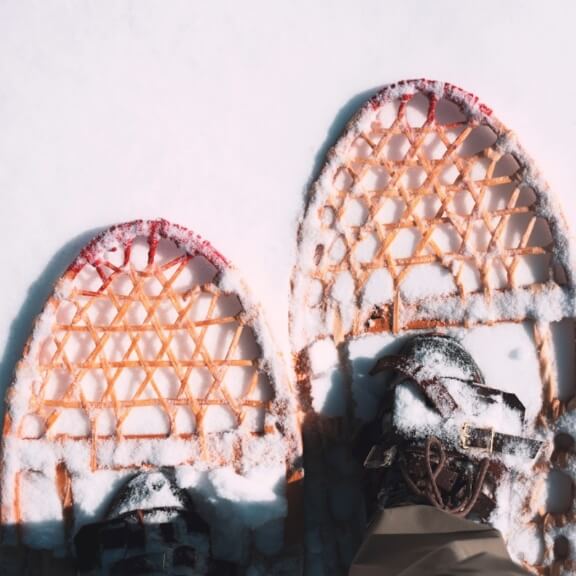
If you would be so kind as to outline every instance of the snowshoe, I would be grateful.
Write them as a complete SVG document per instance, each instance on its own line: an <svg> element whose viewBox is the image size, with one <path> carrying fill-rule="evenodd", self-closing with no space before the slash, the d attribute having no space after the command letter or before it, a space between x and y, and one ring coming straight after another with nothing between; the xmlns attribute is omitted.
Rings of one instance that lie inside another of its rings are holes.
<svg viewBox="0 0 576 576"><path fill-rule="evenodd" d="M181 490L203 491L204 513L210 525L214 559L248 565L253 561L272 563L284 553L299 524L299 497L302 475L300 434L290 380L269 335L259 308L236 271L225 258L194 233L162 220L133 222L113 227L90 242L65 272L37 320L8 394L3 439L1 483L3 544L46 550L59 557L73 553L72 540L84 525L101 521L114 493L138 471L172 468ZM135 512L119 510L105 520L133 532Z"/></svg>
<svg viewBox="0 0 576 576"><path fill-rule="evenodd" d="M476 361L453 394L469 395L506 415L491 432L473 423L461 436L470 448L510 446L505 435L527 438L529 474L517 472L515 482L501 482L489 522L502 532L513 560L535 572L576 574L573 544L576 540L575 467L576 404L574 382L574 249L561 211L550 190L514 136L476 96L447 83L415 79L388 86L369 99L343 131L312 188L298 232L298 253L292 281L291 333L302 409L306 412L303 430L309 491L315 491L319 503L308 514L308 534L316 543L315 558L330 574L345 573L364 534L366 518L359 514L354 494L360 492L362 469L353 467L350 446L365 424L375 418L382 402L396 402L381 374L371 373L377 359L397 355L408 338L431 331L457 339ZM420 372L418 394L401 387L395 390L412 410L421 405L447 411L466 406L466 399L452 396L453 388L428 385L432 363ZM446 377L461 372L463 366L440 355L436 372ZM416 373L403 357L389 366L414 378ZM437 348L454 348L453 340L440 340L436 335ZM460 435L451 438L459 445Z"/></svg>

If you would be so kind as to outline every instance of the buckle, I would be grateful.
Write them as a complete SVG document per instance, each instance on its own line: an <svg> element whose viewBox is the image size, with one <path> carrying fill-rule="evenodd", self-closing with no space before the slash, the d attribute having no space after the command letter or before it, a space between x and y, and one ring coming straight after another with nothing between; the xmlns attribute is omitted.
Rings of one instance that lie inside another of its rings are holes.
<svg viewBox="0 0 576 576"><path fill-rule="evenodd" d="M363 465L365 469L377 469L390 467L393 463L397 454L397 447L393 446L385 449L382 445L376 444L371 449L365 460Z"/></svg>
<svg viewBox="0 0 576 576"><path fill-rule="evenodd" d="M494 428L474 428L467 423L462 426L460 433L460 444L462 448L466 450L473 449L478 449L487 451L488 453L492 453L494 448L495 431Z"/></svg>

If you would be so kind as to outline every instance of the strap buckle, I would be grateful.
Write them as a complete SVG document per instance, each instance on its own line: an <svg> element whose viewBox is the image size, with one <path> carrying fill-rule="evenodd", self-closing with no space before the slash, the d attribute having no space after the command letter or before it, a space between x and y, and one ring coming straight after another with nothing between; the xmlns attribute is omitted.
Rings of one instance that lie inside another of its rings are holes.
<svg viewBox="0 0 576 576"><path fill-rule="evenodd" d="M398 449L395 445L385 449L382 445L376 444L371 449L365 460L363 465L365 469L374 469L387 468L391 466L396 458Z"/></svg>
<svg viewBox="0 0 576 576"><path fill-rule="evenodd" d="M494 447L495 432L494 428L475 428L466 423L462 427L460 433L460 444L463 449L467 450L474 449L478 449L493 453Z"/></svg>

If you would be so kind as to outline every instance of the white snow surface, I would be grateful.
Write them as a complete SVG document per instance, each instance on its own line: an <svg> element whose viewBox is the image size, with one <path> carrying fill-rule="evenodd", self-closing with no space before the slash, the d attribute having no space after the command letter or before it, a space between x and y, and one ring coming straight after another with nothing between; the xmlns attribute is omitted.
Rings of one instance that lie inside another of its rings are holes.
<svg viewBox="0 0 576 576"><path fill-rule="evenodd" d="M285 482L285 471L282 465L274 467L265 466L255 467L245 476L239 475L228 467L203 473L192 467L180 467L177 471L177 479L180 486L189 490L199 510L210 523L212 545L216 554L231 561L246 561L250 548L250 541L262 554L269 555L276 554L283 544L283 523L286 513Z"/></svg>
<svg viewBox="0 0 576 576"><path fill-rule="evenodd" d="M312 375L319 375L324 373L335 366L338 362L338 355L336 347L332 339L328 338L318 340L308 348L308 353L310 364L310 368Z"/></svg>
<svg viewBox="0 0 576 576"><path fill-rule="evenodd" d="M243 477L229 468L218 469L208 473L208 478L213 494L211 500L217 507L228 506L229 510L222 514L239 520L243 524L250 528L257 528L273 520L281 520L286 516L285 481L285 470L283 466L272 468L261 466L252 469Z"/></svg>
<svg viewBox="0 0 576 576"><path fill-rule="evenodd" d="M384 269L374 270L364 288L363 295L363 306L366 307L387 303L391 301L393 294L393 280L388 270Z"/></svg>
<svg viewBox="0 0 576 576"><path fill-rule="evenodd" d="M538 0L504 3L488 0L483 11L457 0L434 3L385 3L368 0L361 10L350 10L349 2L328 0L273 4L265 0L250 0L247 4L174 2L169 5L148 0L131 3L39 3L26 0L9 0L0 7L0 66L5 80L0 115L0 153L3 214L1 266L11 280L3 285L3 305L0 309L0 349L5 351L1 374L5 388L43 294L41 285L50 284L71 256L95 229L134 218L163 216L201 232L239 266L262 302L287 358L291 357L286 318L296 224L301 208L301 193L325 147L358 103L360 93L406 76L406 70L426 70L478 93L517 131L562 199L569 222L574 220L573 159L576 155L575 126L566 120L566 106L576 98L576 77L567 73L566 56L576 52L576 38L572 32L576 5L563 6L563 17ZM362 376L354 386L370 398L362 404L366 420L374 409L378 386L360 365L372 360L371 354L356 364ZM101 493L82 500L89 510L96 510L107 489L103 482ZM310 310L305 319L308 332L319 321ZM522 45L522 56L511 65L505 54L513 54ZM386 292L379 288L369 302L376 303ZM441 41L431 41L431 30L441 30ZM528 37L544 38L544 42L526 43ZM391 58L391 46L403 56ZM41 448L30 460L42 459Z"/></svg>
<svg viewBox="0 0 576 576"><path fill-rule="evenodd" d="M424 398L420 390L410 381L398 383L395 395L394 424L401 430L405 431L407 435L411 435L416 434L426 436L441 429L442 417L435 411L426 406Z"/></svg>

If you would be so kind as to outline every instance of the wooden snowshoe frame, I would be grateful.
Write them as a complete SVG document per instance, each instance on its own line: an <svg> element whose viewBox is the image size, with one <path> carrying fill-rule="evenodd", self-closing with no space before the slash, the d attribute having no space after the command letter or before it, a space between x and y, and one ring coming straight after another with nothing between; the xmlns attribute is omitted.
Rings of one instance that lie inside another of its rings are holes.
<svg viewBox="0 0 576 576"><path fill-rule="evenodd" d="M186 229L163 220L137 221L113 227L92 240L64 273L38 320L16 371L16 379L7 396L2 467L2 525L19 527L26 521L21 492L24 481L41 476L52 480L62 505L62 518L69 536L74 524L74 477L106 471L188 465L202 470L230 466L240 473L258 462L285 462L289 482L301 479L301 444L290 381L271 341L259 309L233 267L205 241ZM211 411L217 409L224 424L210 425Z"/></svg>
<svg viewBox="0 0 576 576"><path fill-rule="evenodd" d="M303 408L312 413L308 348L326 337L333 340L336 346L372 333L401 333L412 330L429 330L510 322L531 324L540 365L544 406L534 426L550 440L549 447L536 466L539 478L545 478L550 470L558 470L571 478L573 495L576 475L576 398L559 398L549 324L575 317L573 251L564 219L546 184L514 137L475 96L450 84L414 79L386 87L370 99L354 117L328 155L321 173L313 187L298 234L299 252L293 278L291 328ZM558 515L534 510L527 498L524 517L518 519L518 526L538 530L545 544L541 564L526 566L535 572L576 574L574 545L576 506L573 496L570 509ZM338 426L317 415L321 428Z"/></svg>

